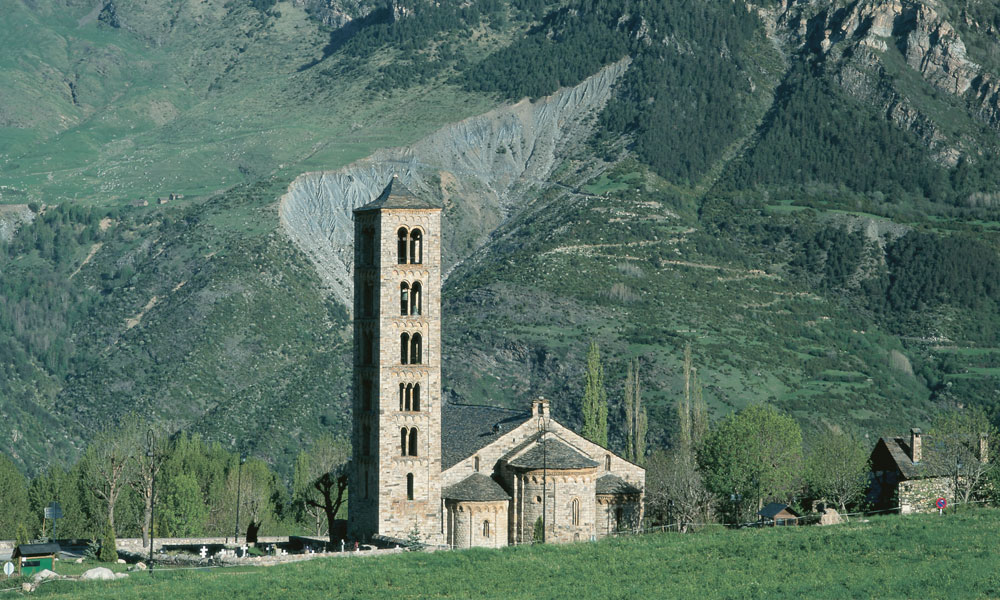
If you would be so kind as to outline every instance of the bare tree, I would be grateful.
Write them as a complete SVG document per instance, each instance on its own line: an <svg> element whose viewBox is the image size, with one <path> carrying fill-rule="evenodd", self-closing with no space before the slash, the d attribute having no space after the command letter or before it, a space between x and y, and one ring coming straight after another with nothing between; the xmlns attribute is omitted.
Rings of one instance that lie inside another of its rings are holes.
<svg viewBox="0 0 1000 600"><path fill-rule="evenodd" d="M350 453L349 445L343 440L326 435L318 438L308 453L301 453L296 465L294 486L297 500L309 514L313 515L318 521L320 515L325 515L330 543L335 543L335 533L334 522L343 503L348 481L348 461Z"/></svg>
<svg viewBox="0 0 1000 600"><path fill-rule="evenodd" d="M136 438L135 465L134 476L129 479L128 483L144 502L144 509L140 527L144 547L148 547L153 503L154 479L159 472L166 453L167 437L162 429L158 427L150 427L143 430L142 423L135 421L136 430L128 434ZM152 440L146 438L148 431L152 431Z"/></svg>
<svg viewBox="0 0 1000 600"><path fill-rule="evenodd" d="M996 437L996 430L983 410L967 408L951 410L940 415L935 419L929 432L926 456L926 462L931 473L948 477L951 481L956 502L968 503L981 488L994 468L994 464L989 459L988 442Z"/></svg>
<svg viewBox="0 0 1000 600"><path fill-rule="evenodd" d="M84 455L84 469L88 479L92 484L93 493L107 505L107 523L114 529L114 514L117 501L122 491L130 484L136 473L136 465L135 460L138 447L138 442L135 434L138 429L137 420L133 415L128 415L116 426L105 427L94 438Z"/></svg>
<svg viewBox="0 0 1000 600"><path fill-rule="evenodd" d="M648 511L655 521L672 525L677 524L679 532L688 532L694 524L710 522L714 517L714 497L705 487L694 454L688 450L677 448L670 451L657 451L650 456L647 467L647 483L646 500Z"/></svg>

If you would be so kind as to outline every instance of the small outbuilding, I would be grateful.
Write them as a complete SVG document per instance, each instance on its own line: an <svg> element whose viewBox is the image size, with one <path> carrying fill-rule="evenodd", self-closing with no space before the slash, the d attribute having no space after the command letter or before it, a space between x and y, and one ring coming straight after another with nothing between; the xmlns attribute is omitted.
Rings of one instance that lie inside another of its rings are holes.
<svg viewBox="0 0 1000 600"><path fill-rule="evenodd" d="M761 525L770 526L791 526L798 525L799 515L792 510L787 504L775 503L769 503L759 513Z"/></svg>
<svg viewBox="0 0 1000 600"><path fill-rule="evenodd" d="M22 576L30 575L46 569L54 572L54 563L57 556L60 551L60 546L56 543L42 543L40 544L22 544L16 547L12 555L12 559L17 559L16 563Z"/></svg>

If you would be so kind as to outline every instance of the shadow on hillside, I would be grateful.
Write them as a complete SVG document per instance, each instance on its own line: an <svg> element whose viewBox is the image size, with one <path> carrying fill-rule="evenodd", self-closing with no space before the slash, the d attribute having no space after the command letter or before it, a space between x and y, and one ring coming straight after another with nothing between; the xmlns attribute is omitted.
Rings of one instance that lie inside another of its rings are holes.
<svg viewBox="0 0 1000 600"><path fill-rule="evenodd" d="M321 57L313 60L299 67L298 72L304 71L315 66L335 53L348 43L357 34L364 29L373 25L391 22L393 17L391 10L387 8L380 8L363 17L353 20L331 33L329 42L323 49L323 53Z"/></svg>

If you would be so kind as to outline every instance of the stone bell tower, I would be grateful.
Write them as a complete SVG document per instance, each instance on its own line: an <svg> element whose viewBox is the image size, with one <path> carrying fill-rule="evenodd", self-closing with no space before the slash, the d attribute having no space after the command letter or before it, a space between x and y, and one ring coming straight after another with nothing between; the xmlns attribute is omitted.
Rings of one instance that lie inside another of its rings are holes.
<svg viewBox="0 0 1000 600"><path fill-rule="evenodd" d="M441 486L441 259L441 208L415 197L395 176L374 201L355 210L354 313L354 349L352 465L349 487L349 536L366 542L376 535L404 539L415 527L434 544L443 540Z"/></svg>

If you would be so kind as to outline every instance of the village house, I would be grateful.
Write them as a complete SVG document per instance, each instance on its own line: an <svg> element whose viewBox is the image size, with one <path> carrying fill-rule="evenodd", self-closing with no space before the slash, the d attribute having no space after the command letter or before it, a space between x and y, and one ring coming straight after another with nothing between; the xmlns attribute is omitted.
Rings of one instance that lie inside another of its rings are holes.
<svg viewBox="0 0 1000 600"><path fill-rule="evenodd" d="M954 482L947 472L932 460L928 460L928 441L919 428L912 428L908 439L901 437L884 437L879 439L870 455L871 471L868 499L874 508L881 510L898 509L901 514L937 511L936 500L943 497L949 505L954 501ZM976 454L981 462L987 459L987 439L983 434L979 438Z"/></svg>
<svg viewBox="0 0 1000 600"><path fill-rule="evenodd" d="M354 364L350 535L357 540L402 541L415 534L433 544L457 547L497 547L534 541L559 542L594 539L624 528L636 528L641 521L645 470L573 432L552 418L550 401L539 397L523 410L446 403L441 396L441 207L415 197L395 177L374 201L355 210L354 313Z"/></svg>
<svg viewBox="0 0 1000 600"><path fill-rule="evenodd" d="M791 526L798 525L800 515L790 508L787 504L777 503L768 503L762 510L757 513L760 518L760 523L767 526Z"/></svg>

